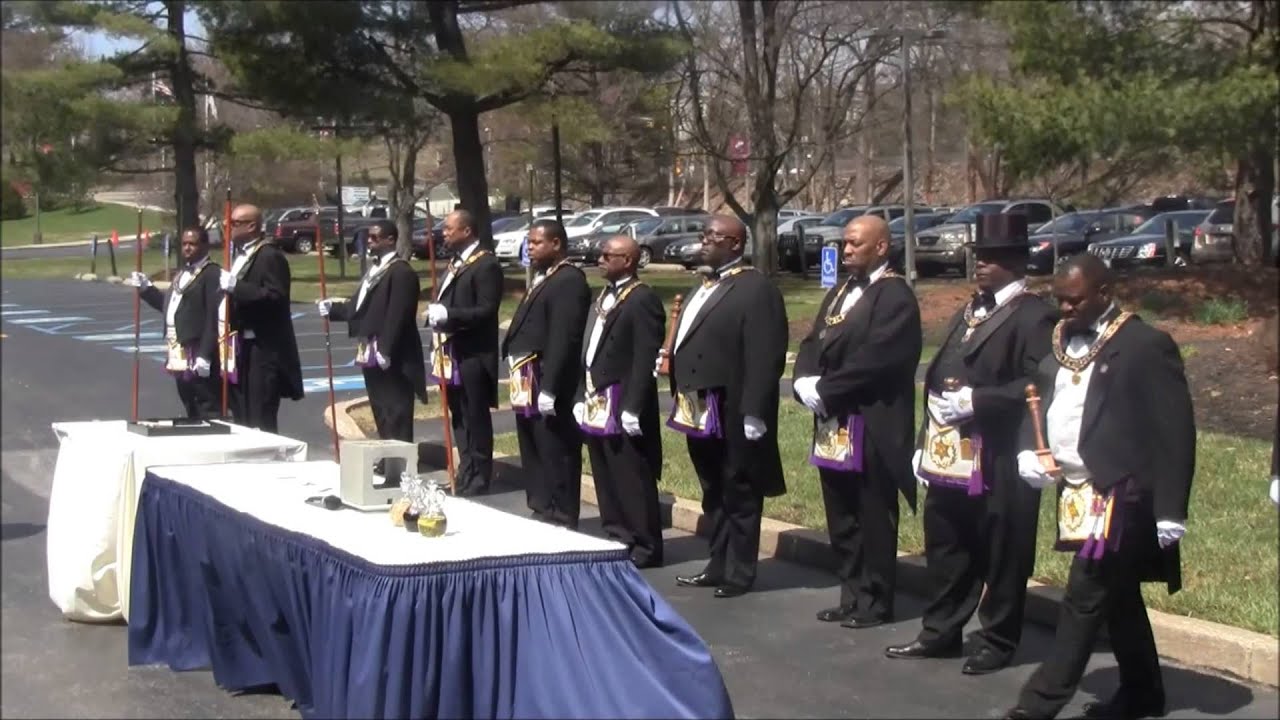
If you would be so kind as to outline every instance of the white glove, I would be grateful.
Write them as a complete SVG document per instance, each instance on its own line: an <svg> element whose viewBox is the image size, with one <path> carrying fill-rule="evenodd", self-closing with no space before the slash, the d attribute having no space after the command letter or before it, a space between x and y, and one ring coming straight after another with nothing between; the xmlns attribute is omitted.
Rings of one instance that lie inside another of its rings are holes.
<svg viewBox="0 0 1280 720"><path fill-rule="evenodd" d="M1280 477L1273 477L1270 486L1269 496L1272 502L1278 506L1280 506Z"/></svg>
<svg viewBox="0 0 1280 720"><path fill-rule="evenodd" d="M205 378L209 377L211 372L211 365L209 361L203 357L199 357L194 361L193 370L198 377Z"/></svg>
<svg viewBox="0 0 1280 720"><path fill-rule="evenodd" d="M379 352L375 352L375 358L378 365L382 370L387 370L390 366L390 360L384 356Z"/></svg>
<svg viewBox="0 0 1280 720"><path fill-rule="evenodd" d="M576 402L572 409L572 414L575 420L579 424L583 424L585 417L585 403L581 402Z"/></svg>
<svg viewBox="0 0 1280 720"><path fill-rule="evenodd" d="M221 271L219 284L222 290L229 293L233 291L237 281L236 275L225 269Z"/></svg>
<svg viewBox="0 0 1280 720"><path fill-rule="evenodd" d="M1165 548L1180 541L1186 532L1186 528L1182 524L1175 521L1167 520L1161 520L1156 523L1157 529L1157 536L1160 547Z"/></svg>
<svg viewBox="0 0 1280 720"><path fill-rule="evenodd" d="M920 470L923 454L922 450L918 449L914 453L912 459L912 469L918 483L921 488L925 488L929 487L929 480L921 475Z"/></svg>
<svg viewBox="0 0 1280 720"><path fill-rule="evenodd" d="M758 441L764 436L767 430L767 426L763 420L749 416L744 417L744 435L748 441Z"/></svg>
<svg viewBox="0 0 1280 720"><path fill-rule="evenodd" d="M802 404L812 412L820 416L825 416L825 410L823 402L816 389L816 385L820 378L816 376L809 376L796 379L793 383L793 387Z"/></svg>
<svg viewBox="0 0 1280 720"><path fill-rule="evenodd" d="M668 354L666 350L660 348L654 364L653 375L656 379L659 375L663 360L663 359Z"/></svg>
<svg viewBox="0 0 1280 720"><path fill-rule="evenodd" d="M555 416L555 397L541 391L538 397L538 410L542 415L551 416Z"/></svg>
<svg viewBox="0 0 1280 720"><path fill-rule="evenodd" d="M433 303L428 306L427 314L429 323L433 326L439 326L447 320L448 315L447 308L441 304Z"/></svg>
<svg viewBox="0 0 1280 720"><path fill-rule="evenodd" d="M153 284L146 274L139 271L132 271L127 278L123 280L122 284L142 290L151 287Z"/></svg>
<svg viewBox="0 0 1280 720"><path fill-rule="evenodd" d="M325 318L329 317L331 308L335 301L333 299L323 298L316 301L317 306L320 316Z"/></svg>
<svg viewBox="0 0 1280 720"><path fill-rule="evenodd" d="M948 414L950 410L950 403L940 396L929 392L926 399L927 403L927 408L930 416L943 423L942 418Z"/></svg>
<svg viewBox="0 0 1280 720"><path fill-rule="evenodd" d="M944 391L941 398L948 403L948 407L942 409L939 418L949 425L968 419L974 414L972 399L973 388L965 386L956 391Z"/></svg>
<svg viewBox="0 0 1280 720"><path fill-rule="evenodd" d="M1054 483L1054 478L1044 471L1042 463L1034 451L1020 451L1017 456L1017 465L1019 474L1023 481L1035 489L1041 489Z"/></svg>
<svg viewBox="0 0 1280 720"><path fill-rule="evenodd" d="M621 424L625 433L630 436L638 436L642 433L638 416L624 410L620 415Z"/></svg>

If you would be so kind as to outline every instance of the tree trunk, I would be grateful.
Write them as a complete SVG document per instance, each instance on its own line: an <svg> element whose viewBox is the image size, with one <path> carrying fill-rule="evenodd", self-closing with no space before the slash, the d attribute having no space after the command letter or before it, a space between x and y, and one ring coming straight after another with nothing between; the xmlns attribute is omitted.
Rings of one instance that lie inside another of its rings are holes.
<svg viewBox="0 0 1280 720"><path fill-rule="evenodd" d="M857 175L857 185L854 196L861 202L869 202L872 194L873 178L873 149L869 130L865 127L858 133L857 150L860 164ZM866 77L865 101L863 118L870 118L874 110L876 85L876 70L873 64ZM832 207L833 211L840 208Z"/></svg>
<svg viewBox="0 0 1280 720"><path fill-rule="evenodd" d="M391 167L390 206L397 229L396 253L401 257L407 259L412 256L412 232L415 201L416 167L418 148L415 141L400 140L404 145L399 155L401 167Z"/></svg>
<svg viewBox="0 0 1280 720"><path fill-rule="evenodd" d="M774 275L778 265L777 252L777 212L780 207L773 177L765 177L769 173L759 172L751 196L753 203L753 221L752 225L753 245L753 264L756 269L770 276Z"/></svg>
<svg viewBox="0 0 1280 720"><path fill-rule="evenodd" d="M591 175L590 189L591 203L593 207L599 207L605 205L605 178L606 172L605 167L603 147L601 143L590 143L588 150L590 155Z"/></svg>
<svg viewBox="0 0 1280 720"><path fill-rule="evenodd" d="M926 102L929 119L928 138L926 151L925 170L923 181L923 192L928 203L934 203L934 187L936 168L936 138L937 120L935 92L931 82L926 95Z"/></svg>
<svg viewBox="0 0 1280 720"><path fill-rule="evenodd" d="M185 2L167 2L166 7L169 33L178 47L178 54L169 75L178 111L178 117L169 140L174 153L174 197L177 216L178 230L198 224L199 206L199 194L196 175L196 153L197 121L194 76L185 44Z"/></svg>
<svg viewBox="0 0 1280 720"><path fill-rule="evenodd" d="M450 121L458 194L462 207L472 214L476 222L478 234L487 245L492 242L487 180L485 173L479 127L479 114L470 104L451 108L447 112Z"/></svg>
<svg viewBox="0 0 1280 720"><path fill-rule="evenodd" d="M1274 159L1265 150L1264 146L1238 158L1234 193L1235 203L1233 222L1234 252L1238 261L1247 266L1262 266L1270 259L1273 231L1270 207L1275 188Z"/></svg>

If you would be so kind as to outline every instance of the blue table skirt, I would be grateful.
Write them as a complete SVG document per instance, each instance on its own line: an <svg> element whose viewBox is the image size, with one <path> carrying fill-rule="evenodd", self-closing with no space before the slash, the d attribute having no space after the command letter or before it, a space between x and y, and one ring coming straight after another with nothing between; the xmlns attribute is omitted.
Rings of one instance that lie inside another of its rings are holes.
<svg viewBox="0 0 1280 720"><path fill-rule="evenodd" d="M148 473L137 511L132 569L129 664L166 664L174 670L211 668L217 684L232 691L273 684L308 718L487 718L732 717L732 708L721 675L702 640L644 580L621 551L511 557L459 563L394 567L377 566L312 538L268 525L183 485Z"/></svg>

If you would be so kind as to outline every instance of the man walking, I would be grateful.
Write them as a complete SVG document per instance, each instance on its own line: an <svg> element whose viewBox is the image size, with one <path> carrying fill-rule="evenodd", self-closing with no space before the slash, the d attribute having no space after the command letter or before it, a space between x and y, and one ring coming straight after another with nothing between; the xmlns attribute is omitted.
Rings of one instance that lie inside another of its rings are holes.
<svg viewBox="0 0 1280 720"><path fill-rule="evenodd" d="M210 241L207 231L196 226L182 231L181 252L184 262L183 268L174 279L167 294L162 295L145 273L133 271L124 283L138 289L141 299L164 315L164 336L166 349L165 369L175 378L178 395L188 418L195 419L217 418L221 415L219 382L217 377L218 353L217 307L221 297L219 286L219 266L211 261L209 254Z"/></svg>
<svg viewBox="0 0 1280 720"><path fill-rule="evenodd" d="M1026 216L1007 214L980 215L975 249L977 293L953 318L943 344L926 373L927 404L914 463L918 477L929 486L923 514L927 568L936 589L924 613L922 630L914 641L885 650L891 659L959 656L965 623L977 610L981 623L974 648L961 669L967 675L992 673L1008 665L1020 641L1027 581L1033 568L1039 497L1017 476L1018 435L1027 419L1024 389L1047 353L1055 316L1049 304L1026 292L1024 275L1029 251Z"/></svg>
<svg viewBox="0 0 1280 720"><path fill-rule="evenodd" d="M346 300L320 299L317 304L321 316L348 323L349 336L357 341L355 364L361 368L379 438L413 442L413 401L415 396L425 403L427 398L421 341L416 327L417 303L420 286L417 275L405 260L397 256L395 251L398 233L395 223L380 219L368 229L367 246L373 262L355 295Z"/></svg>
<svg viewBox="0 0 1280 720"><path fill-rule="evenodd" d="M628 546L632 562L640 568L661 566L663 559L662 529L657 486L661 475L662 457L657 390L649 359L655 356L663 341L664 311L657 294L635 276L640 257L639 245L629 236L617 236L605 241L598 264L607 283L588 318L584 330L587 340L583 361L585 369L573 413L584 435L592 467L602 525L606 535Z"/></svg>
<svg viewBox="0 0 1280 720"><path fill-rule="evenodd" d="M709 562L699 574L677 577L679 585L715 588L716 598L733 598L747 593L755 582L764 497L784 495L786 488L778 447L779 380L785 364L788 331L785 307L780 291L766 278L743 262L746 227L737 218L720 215L712 217L702 239L702 284L690 293L679 317L674 349L669 358L671 385L675 404L667 426L686 435L689 455L703 491L702 510L713 525ZM656 362L662 366L664 350Z"/></svg>
<svg viewBox="0 0 1280 720"><path fill-rule="evenodd" d="M553 219L539 219L532 224L527 241L530 260L535 272L532 286L517 308L503 342L503 353L508 359L510 403L515 412L522 470L526 481L527 503L535 519L576 529L580 515L581 437L571 412L582 373L582 335L591 295L583 272L566 260L567 238L563 225Z"/></svg>
<svg viewBox="0 0 1280 720"><path fill-rule="evenodd" d="M850 279L826 295L809 336L801 343L794 369L793 390L797 399L815 414L815 428L810 462L818 467L831 545L841 586L839 605L819 612L818 619L858 630L893 621L899 510L897 494L900 490L914 511L916 504L916 483L911 470L916 371L923 345L918 301L908 284L887 266L891 232L882 218L864 215L850 222L844 230L844 263Z"/></svg>
<svg viewBox="0 0 1280 720"><path fill-rule="evenodd" d="M232 211L230 232L237 254L231 269L220 271L220 286L230 299L233 367L224 369L234 386L231 397L233 415L237 423L272 433L277 431L277 418L281 399L301 400L303 396L301 367L290 308L291 277L289 263L282 250L270 239L263 236L262 213L255 205L236 206Z"/></svg>
<svg viewBox="0 0 1280 720"><path fill-rule="evenodd" d="M453 258L436 294L436 300L427 307L427 324L432 330L431 372L433 380L446 382L453 438L460 458L456 479L457 495L478 496L489 492L493 473L493 432L491 410L497 407L498 361L498 316L503 290L503 276L500 263L490 250L482 246L473 217L467 210L455 210L445 217L443 239Z"/></svg>
<svg viewBox="0 0 1280 720"><path fill-rule="evenodd" d="M1171 594L1181 587L1179 542L1184 534L1195 462L1196 434L1192 404L1179 347L1167 334L1118 309L1111 296L1113 279L1110 270L1095 256L1084 254L1069 259L1055 276L1054 291L1063 320L1053 330L1053 353L1041 363L1037 380L1044 402L1049 464L1036 457L1034 436L1025 435L1018 461L1020 476L1035 489L1056 485L1058 500L1058 549L1075 552L1058 618L1054 648L1019 693L1018 705L1005 715L1011 718L1052 718L1064 707L1076 691L1099 634L1105 625L1119 668L1120 687L1109 701L1085 707L1085 717L1127 718L1158 717L1165 714L1165 696L1156 646L1140 588L1142 582L1163 581Z"/></svg>

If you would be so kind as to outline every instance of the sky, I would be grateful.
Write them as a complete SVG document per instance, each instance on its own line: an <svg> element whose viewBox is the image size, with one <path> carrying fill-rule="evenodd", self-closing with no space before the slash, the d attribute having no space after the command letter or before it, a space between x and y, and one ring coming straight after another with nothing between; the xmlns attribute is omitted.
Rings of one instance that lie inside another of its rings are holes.
<svg viewBox="0 0 1280 720"><path fill-rule="evenodd" d="M103 33L85 33L81 39L86 52L90 57L95 59L134 49L139 46L139 42L136 38L122 37L113 37ZM205 33L204 29L195 11L187 11L185 19L187 32L198 37L203 37Z"/></svg>

